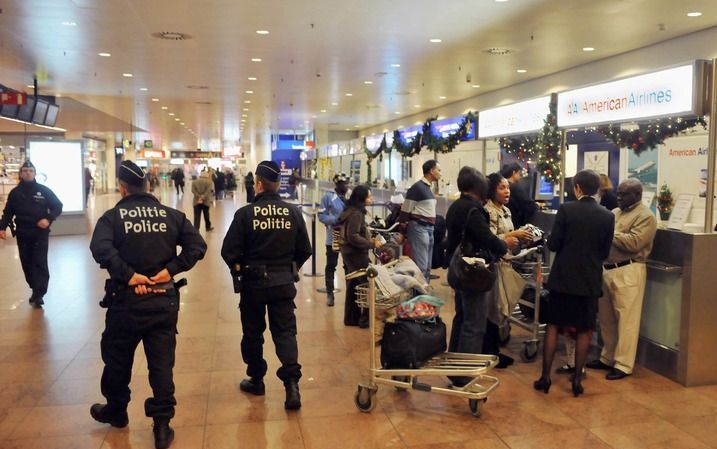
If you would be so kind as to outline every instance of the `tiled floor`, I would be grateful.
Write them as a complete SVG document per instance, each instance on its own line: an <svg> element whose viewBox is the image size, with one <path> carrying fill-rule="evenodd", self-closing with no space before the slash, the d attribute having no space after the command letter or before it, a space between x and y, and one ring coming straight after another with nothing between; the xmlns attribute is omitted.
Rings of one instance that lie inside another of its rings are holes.
<svg viewBox="0 0 717 449"><path fill-rule="evenodd" d="M560 448L581 449L684 449L717 448L717 386L687 389L641 367L630 378L611 383L592 370L585 382L586 395L576 400L570 395L568 379L556 375L549 396L533 391L531 386L541 363L519 364L497 374L503 383L485 405L482 418L471 417L465 400L417 392L398 392L386 387L379 388L377 408L370 414L359 413L353 403L353 392L367 369L368 331L342 326L343 292L337 296L337 306L329 309L315 289L323 285L323 278L302 277L297 301L300 359L305 372L301 383L303 408L290 414L283 409L283 388L272 372L278 367L270 338L265 346L270 367L266 397L247 397L236 386L245 374L240 352L240 319L228 272L219 255L220 245L238 202L227 198L211 211L216 230L207 234L208 255L187 276L190 285L183 291L175 374L178 402L174 448L242 448L333 449L337 448L488 449ZM152 448L151 420L144 416L142 404L149 391L146 363L140 349L134 368L129 428L118 430L94 422L88 414L90 404L102 400L98 383L102 368L98 350L104 311L97 306L105 275L89 256L88 235L52 237L50 244L51 283L44 310L32 310L26 302L29 293L22 276L14 239L0 243L0 448L90 449ZM94 219L118 199L115 194L92 197L90 213ZM190 195L177 199L173 191L161 191L162 201L191 212ZM442 314L448 323L452 314L451 291L434 281L439 296L450 299ZM522 342L515 334L507 351L516 356Z"/></svg>

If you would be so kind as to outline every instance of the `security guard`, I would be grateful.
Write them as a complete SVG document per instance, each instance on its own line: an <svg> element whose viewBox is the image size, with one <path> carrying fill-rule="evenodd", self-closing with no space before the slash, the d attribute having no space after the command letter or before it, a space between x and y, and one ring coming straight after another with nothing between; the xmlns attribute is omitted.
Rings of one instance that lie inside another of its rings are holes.
<svg viewBox="0 0 717 449"><path fill-rule="evenodd" d="M263 333L266 329L265 314L268 309L269 324L277 355L282 364L276 375L283 381L286 392L284 407L289 411L301 408L298 382L301 376L301 367L298 362L297 331L294 299L297 292L294 283L298 281L298 270L312 253L305 223L300 210L281 199L278 193L280 169L274 161L262 161L256 169L256 196L254 202L243 207L237 211L223 242L221 254L231 271L235 282L235 292L241 292L240 306L243 335L241 346L243 359L246 364L249 378L241 381L240 387L242 391L256 395L264 395L265 389L263 378L267 370L267 364L263 357Z"/></svg>
<svg viewBox="0 0 717 449"><path fill-rule="evenodd" d="M20 168L20 183L10 191L0 222L0 239L6 239L5 229L10 226L12 234L17 237L17 241L20 259L25 278L32 291L29 301L35 308L41 308L44 303L43 297L47 292L49 280L49 272L47 260L50 228L51 223L61 214L63 205L54 193L47 187L36 182L36 169L30 160L26 160ZM16 220L13 228L13 216Z"/></svg>
<svg viewBox="0 0 717 449"><path fill-rule="evenodd" d="M154 436L156 449L169 447L174 437L174 430L168 425L175 412L173 369L175 360L176 332L179 304L179 282L175 287L174 276L193 267L205 254L207 247L205 242L183 213L163 205L153 196L147 193L147 175L132 161L123 161L119 170L119 186L122 199L98 220L90 244L90 249L94 258L110 275L102 305L107 306L106 327L101 338L101 352L105 366L101 380L101 390L108 404L94 404L89 411L95 420L122 428L128 424L127 406L130 399L129 387L135 350L142 341L146 356L153 396L145 401L145 414L154 420ZM181 246L181 253L177 254L176 246Z"/></svg>

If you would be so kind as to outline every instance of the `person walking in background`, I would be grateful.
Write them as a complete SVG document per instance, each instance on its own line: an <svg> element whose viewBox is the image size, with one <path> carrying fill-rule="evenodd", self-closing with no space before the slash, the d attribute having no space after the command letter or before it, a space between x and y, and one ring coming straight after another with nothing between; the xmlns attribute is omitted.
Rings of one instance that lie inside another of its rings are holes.
<svg viewBox="0 0 717 449"><path fill-rule="evenodd" d="M183 195L184 191L185 181L185 176L183 168L179 167L173 171L172 176L177 195L179 195L181 188L181 192Z"/></svg>
<svg viewBox="0 0 717 449"><path fill-rule="evenodd" d="M92 180L92 175L89 168L85 166L83 172L84 176L85 198L85 205L87 205L90 192L91 192L93 179Z"/></svg>
<svg viewBox="0 0 717 449"><path fill-rule="evenodd" d="M518 246L518 238L509 236L504 240L499 238L492 233L489 226L489 216L483 205L487 193L488 183L484 175L472 167L464 166L458 173L457 186L462 195L449 208L446 215L448 234L448 251L451 257L463 242L469 245L476 254L479 250L489 251L494 257L499 258L506 253L508 249ZM449 344L449 352L476 354L482 353L489 309L493 302L494 293L492 289L486 292L478 292L466 290L455 290L455 314L452 326ZM451 377L454 386L464 386L470 378Z"/></svg>
<svg viewBox="0 0 717 449"><path fill-rule="evenodd" d="M148 178L139 166L130 161L122 161L119 171L119 185L121 200L98 220L93 233L90 248L94 259L109 272L110 280L106 283L103 303L107 310L104 329L100 344L104 367L101 380L101 390L108 403L91 405L90 412L92 419L116 427L125 427L128 423L127 407L130 400L130 383L136 348L141 341L146 355L152 394L144 403L145 415L153 418L155 447L159 449L168 448L174 437L174 430L168 425L175 414L176 399L173 377L179 304L179 294L174 285L173 277L192 268L206 253L207 245L182 212L163 205L153 196L146 193ZM152 209L152 214L142 213ZM177 254L178 245L182 251Z"/></svg>
<svg viewBox="0 0 717 449"><path fill-rule="evenodd" d="M530 196L524 185L520 182L523 177L523 168L516 162L504 165L500 172L501 176L508 180L510 187L510 194L511 200L507 205L511 212L512 221L515 227L519 228L530 222L531 219L538 209L536 204Z"/></svg>
<svg viewBox="0 0 717 449"><path fill-rule="evenodd" d="M433 183L441 179L441 166L434 160L428 160L422 166L423 178L412 185L406 193L406 197L401 208L399 219L401 223L401 231L405 234L410 245L410 256L422 272L427 282L430 280L430 276L434 242L434 226L436 218L436 200L432 190Z"/></svg>
<svg viewBox="0 0 717 449"><path fill-rule="evenodd" d="M279 166L274 161L262 161L256 169L256 183L257 195L253 203L244 206L237 211L224 239L221 251L222 258L229 267L235 282L235 292L240 293L240 305L242 332L241 350L249 378L241 381L239 386L242 391L258 396L265 395L265 385L263 379L267 371L267 364L263 356L263 346L267 312L272 339L281 365L276 374L283 382L286 394L284 408L288 410L295 410L301 407L299 380L301 376L301 366L298 362L297 326L294 301L297 291L294 284L299 280L299 269L312 254L312 250L302 213L297 207L282 200L278 193L280 176Z"/></svg>
<svg viewBox="0 0 717 449"><path fill-rule="evenodd" d="M615 223L614 215L598 204L594 197L600 186L600 176L593 170L581 170L572 180L577 201L565 203L559 208L547 245L556 254L548 281L549 299L541 309L542 318L547 325L543 350L542 376L534 382L534 389L548 393L551 385L550 373L557 344L559 327L574 327L577 333L576 342L575 369L572 379L572 392L576 397L583 393L581 372L588 352L591 332L595 326L598 299L602 294L602 265L610 251Z"/></svg>
<svg viewBox="0 0 717 449"><path fill-rule="evenodd" d="M346 194L348 190L348 185L347 180L344 174L336 174L333 179L335 187L333 192L328 192L321 198L320 207L318 214L319 221L325 225L326 229L326 254L325 283L327 295L327 304L330 308L334 306L334 277L338 261L339 252L335 251L333 247L333 231L338 221L339 217L345 208Z"/></svg>
<svg viewBox="0 0 717 449"><path fill-rule="evenodd" d="M50 226L62 212L63 205L50 188L36 182L36 169L30 160L26 160L21 166L19 175L20 183L9 192L0 222L0 239L6 239L6 228L10 227L12 234L16 236L20 261L26 282L33 291L28 302L36 308L41 308L44 303L43 297L47 293L49 280L49 271L47 259L49 243Z"/></svg>
<svg viewBox="0 0 717 449"><path fill-rule="evenodd" d="M209 172L205 170L200 174L199 178L192 183L194 218L193 222L196 229L200 229L201 214L204 214L205 227L207 231L213 230L210 219L210 205L214 198L214 185L211 180L211 176Z"/></svg>
<svg viewBox="0 0 717 449"><path fill-rule="evenodd" d="M214 186L215 198L218 202L218 200L223 199L224 195L225 183L225 175L221 170L217 170L215 174L214 181Z"/></svg>
<svg viewBox="0 0 717 449"><path fill-rule="evenodd" d="M246 200L247 204L252 203L254 200L255 195L254 178L252 172L248 172L244 178L244 182L246 191Z"/></svg>
<svg viewBox="0 0 717 449"><path fill-rule="evenodd" d="M346 204L346 208L341 214L337 222L341 227L341 253L346 269L346 274L365 268L370 264L368 254L371 249L380 247L381 243L377 240L370 237L365 219L367 212L366 208L372 203L371 191L367 185L358 185L353 190ZM344 318L344 326L359 326L366 329L369 325L367 311L357 306L355 287L365 281L365 277L347 280L346 288Z"/></svg>
<svg viewBox="0 0 717 449"><path fill-rule="evenodd" d="M605 174L600 174L600 188L599 192L600 198L600 205L611 211L618 207L618 202L617 197L613 190L613 185L609 177Z"/></svg>
<svg viewBox="0 0 717 449"><path fill-rule="evenodd" d="M599 301L599 321L603 344L600 359L587 363L588 368L608 370L606 380L619 380L633 373L639 333L642 306L646 281L646 261L651 251L657 227L656 218L647 206L642 203L642 185L638 179L629 179L619 184L617 191L617 201L619 208L615 210L615 231L609 255L603 267L603 295Z"/></svg>

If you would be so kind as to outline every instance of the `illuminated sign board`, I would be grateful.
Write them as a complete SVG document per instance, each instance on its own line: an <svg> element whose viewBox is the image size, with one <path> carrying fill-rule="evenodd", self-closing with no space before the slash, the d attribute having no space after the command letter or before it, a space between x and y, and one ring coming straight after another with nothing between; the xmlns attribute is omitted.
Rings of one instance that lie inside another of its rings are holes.
<svg viewBox="0 0 717 449"><path fill-rule="evenodd" d="M432 121L431 124L431 128L434 135L446 138L453 134L455 134L459 129L464 117L458 117ZM470 121L467 126L467 135L461 140L471 140L475 139L475 128Z"/></svg>
<svg viewBox="0 0 717 449"><path fill-rule="evenodd" d="M684 115L700 115L702 106L699 97L701 93L701 63L697 62L691 64L568 91L558 94L557 115L558 127L566 128L635 121L661 117Z"/></svg>
<svg viewBox="0 0 717 449"><path fill-rule="evenodd" d="M549 112L550 96L545 96L529 100L515 103L479 112L478 123L478 137L482 139L485 138L533 133L538 131L544 126L544 122Z"/></svg>
<svg viewBox="0 0 717 449"><path fill-rule="evenodd" d="M82 143L78 141L30 141L29 146L29 156L36 168L36 178L38 182L45 185L51 189L63 204L63 213L84 212L84 185L83 164Z"/></svg>

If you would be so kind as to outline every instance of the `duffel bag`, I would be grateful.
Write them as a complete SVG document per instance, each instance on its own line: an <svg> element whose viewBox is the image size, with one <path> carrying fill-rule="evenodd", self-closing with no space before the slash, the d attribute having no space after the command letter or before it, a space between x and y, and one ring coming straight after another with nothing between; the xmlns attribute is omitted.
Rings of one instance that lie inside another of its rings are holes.
<svg viewBox="0 0 717 449"><path fill-rule="evenodd" d="M418 322L410 320L398 320L392 323L386 323L381 344L381 363L384 368L406 368L410 369L419 367L432 357L445 351L447 347L446 342L446 326L439 316L433 321Z"/></svg>

